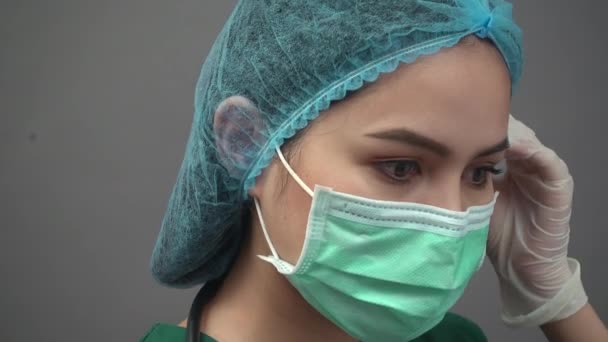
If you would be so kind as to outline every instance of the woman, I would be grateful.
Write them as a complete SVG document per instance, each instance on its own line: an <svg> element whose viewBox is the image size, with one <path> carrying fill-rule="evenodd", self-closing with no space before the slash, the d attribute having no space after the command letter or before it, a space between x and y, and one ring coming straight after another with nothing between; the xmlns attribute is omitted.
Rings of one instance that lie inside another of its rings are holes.
<svg viewBox="0 0 608 342"><path fill-rule="evenodd" d="M157 325L141 340L146 342L191 340L228 341L485 341L485 336L474 323L448 312L488 254L499 278L503 320L511 326L540 326L550 341L608 341L606 329L589 304L581 282L579 262L567 256L573 181L564 162L538 141L531 130L508 114L511 96L522 71L521 34L511 17L511 6L503 1L471 0L431 1L240 0L212 48L197 85L194 120L186 153L150 264L157 281L176 288L204 284L192 307L189 319L178 326ZM508 166L503 178L491 177L502 172L495 166L505 158Z"/></svg>

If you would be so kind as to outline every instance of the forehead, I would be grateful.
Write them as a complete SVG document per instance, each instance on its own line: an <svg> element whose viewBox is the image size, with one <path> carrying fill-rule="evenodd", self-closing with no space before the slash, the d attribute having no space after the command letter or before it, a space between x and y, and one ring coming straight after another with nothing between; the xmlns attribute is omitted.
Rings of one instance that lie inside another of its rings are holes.
<svg viewBox="0 0 608 342"><path fill-rule="evenodd" d="M422 57L412 64L402 64L392 73L384 74L375 82L367 85L342 101L334 105L324 114L319 126L339 128L342 135L351 135L388 128L408 128L451 144L479 144L488 141L494 142L506 133L510 100L510 80L508 70L498 50L490 42L478 41L472 45L470 42L450 48L443 49L436 54ZM474 130L475 134L470 134Z"/></svg>

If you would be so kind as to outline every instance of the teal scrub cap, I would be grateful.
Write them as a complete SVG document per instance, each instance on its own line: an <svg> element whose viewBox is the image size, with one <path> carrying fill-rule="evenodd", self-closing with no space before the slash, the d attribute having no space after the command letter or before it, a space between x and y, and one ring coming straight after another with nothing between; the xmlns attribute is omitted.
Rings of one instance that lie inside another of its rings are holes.
<svg viewBox="0 0 608 342"><path fill-rule="evenodd" d="M183 161L170 198L151 260L151 270L156 280L163 284L174 287L188 287L220 277L229 267L235 257L246 229L242 216L247 202L247 191L254 185L255 179L274 157L275 149L314 119L334 101L344 98L347 92L357 90L366 82L374 82L380 74L394 71L400 63L411 63L420 56L434 53L443 48L453 46L466 36L472 34L491 40L501 53L510 73L513 89L520 77L523 63L522 56L521 31L512 18L512 5L502 0L240 0L216 40L204 64L196 86L194 118ZM225 129L215 131L213 126L224 125Z"/></svg>

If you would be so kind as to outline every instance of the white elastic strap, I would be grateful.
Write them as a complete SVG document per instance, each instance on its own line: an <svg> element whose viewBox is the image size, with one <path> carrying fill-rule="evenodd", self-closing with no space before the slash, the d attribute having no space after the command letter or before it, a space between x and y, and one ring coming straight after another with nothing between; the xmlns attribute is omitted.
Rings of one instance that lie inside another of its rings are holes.
<svg viewBox="0 0 608 342"><path fill-rule="evenodd" d="M271 251L272 256L257 255L259 258L272 264L276 267L279 272L284 273L293 273L294 266L280 259L280 258L269 236L257 198L254 198L254 202L256 210L264 236ZM314 193L300 178L289 165L285 159L281 151L278 147L275 147L280 159L284 166L298 184L313 198Z"/></svg>
<svg viewBox="0 0 608 342"><path fill-rule="evenodd" d="M276 251L270 239L262 216L260 207L257 198L254 198L254 201L256 209L260 222L264 235L272 254L276 259L279 259L278 253ZM257 256L261 258L266 258L266 257L259 255Z"/></svg>
<svg viewBox="0 0 608 342"><path fill-rule="evenodd" d="M275 147L275 148L280 159L284 166L294 179L300 186L303 190L305 190L312 198L314 195L314 193L302 180L294 171L287 162L284 157L279 147Z"/></svg>

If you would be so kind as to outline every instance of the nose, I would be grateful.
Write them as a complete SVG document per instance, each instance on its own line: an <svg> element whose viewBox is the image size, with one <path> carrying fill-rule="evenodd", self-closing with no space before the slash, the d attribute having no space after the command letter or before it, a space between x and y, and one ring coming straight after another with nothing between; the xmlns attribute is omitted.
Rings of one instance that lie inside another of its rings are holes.
<svg viewBox="0 0 608 342"><path fill-rule="evenodd" d="M467 204L462 192L460 181L456 181L437 185L430 193L430 197L427 199L427 203L434 206L454 211L465 211L467 208Z"/></svg>
<svg viewBox="0 0 608 342"><path fill-rule="evenodd" d="M462 198L460 191L447 191L438 199L438 203L434 204L435 206L454 211L465 211L466 207Z"/></svg>

